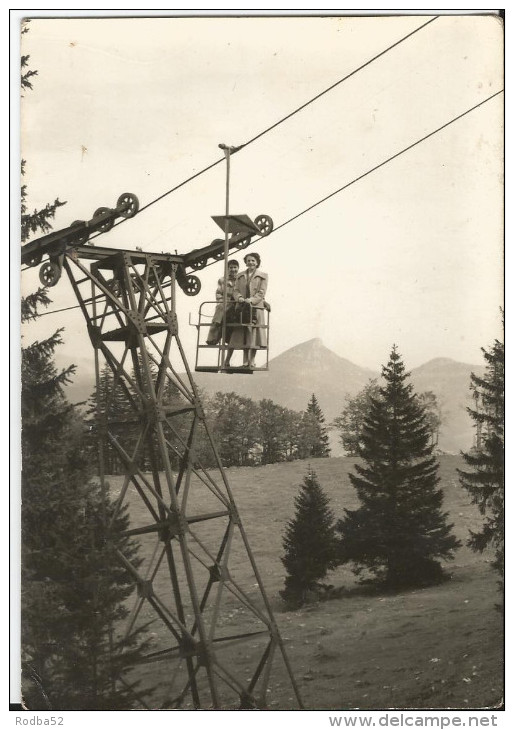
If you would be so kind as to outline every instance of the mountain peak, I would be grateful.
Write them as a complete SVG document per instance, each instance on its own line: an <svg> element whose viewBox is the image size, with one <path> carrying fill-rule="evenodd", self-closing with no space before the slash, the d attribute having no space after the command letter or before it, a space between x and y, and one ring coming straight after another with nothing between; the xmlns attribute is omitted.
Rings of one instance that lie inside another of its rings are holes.
<svg viewBox="0 0 514 730"><path fill-rule="evenodd" d="M445 372L450 373L460 373L464 371L470 372L473 370L481 371L483 367L457 361L453 359L444 357L437 357L439 358L434 358L412 370L413 373L424 372L441 373Z"/></svg>
<svg viewBox="0 0 514 730"><path fill-rule="evenodd" d="M320 338L314 338L309 340L292 347L289 351L309 351L313 350L327 349Z"/></svg>
<svg viewBox="0 0 514 730"><path fill-rule="evenodd" d="M436 357L438 358L433 358L425 363L424 362L424 366L443 366L447 365L458 364L455 360L450 358L444 357Z"/></svg>

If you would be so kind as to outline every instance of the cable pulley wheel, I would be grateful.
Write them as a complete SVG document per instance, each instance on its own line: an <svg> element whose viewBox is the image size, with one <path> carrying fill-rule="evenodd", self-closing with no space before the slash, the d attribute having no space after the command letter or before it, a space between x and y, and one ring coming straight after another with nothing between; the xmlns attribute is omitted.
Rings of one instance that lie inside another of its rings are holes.
<svg viewBox="0 0 514 730"><path fill-rule="evenodd" d="M98 225L98 230L102 232L107 232L111 230L114 224L114 212L112 209L105 207L100 207L94 212L93 219L105 214L111 214L113 216Z"/></svg>
<svg viewBox="0 0 514 730"><path fill-rule="evenodd" d="M120 216L127 218L131 218L135 216L139 209L139 203L138 199L134 194L128 193L124 193L118 198L117 205L116 209Z"/></svg>
<svg viewBox="0 0 514 730"><path fill-rule="evenodd" d="M29 267L34 267L40 264L42 259L42 253L34 253L30 259L26 262Z"/></svg>
<svg viewBox="0 0 514 730"><path fill-rule="evenodd" d="M110 280L107 283L107 287L111 293L115 296L120 296L121 292L121 287L119 281L115 278Z"/></svg>
<svg viewBox="0 0 514 730"><path fill-rule="evenodd" d="M61 269L59 265L53 262L48 261L41 266L39 273L39 278L41 283L46 287L52 287L56 285L59 280L61 276Z"/></svg>
<svg viewBox="0 0 514 730"><path fill-rule="evenodd" d="M197 295L200 291L201 287L201 281L196 275L190 275L185 278L185 281L182 287L184 292L188 296L193 296Z"/></svg>
<svg viewBox="0 0 514 730"><path fill-rule="evenodd" d="M243 239L237 242L235 245L237 249L244 249L248 247L251 242L251 238L252 237L248 236Z"/></svg>
<svg viewBox="0 0 514 730"><path fill-rule="evenodd" d="M219 261L223 259L224 257L224 248L221 248L220 250L212 254L213 258ZM216 239L212 241L211 245L219 245L223 247L224 245L224 240L222 239Z"/></svg>
<svg viewBox="0 0 514 730"><path fill-rule="evenodd" d="M267 215L259 215L254 221L255 224L259 229L262 236L267 236L272 232L273 228L273 221L271 217Z"/></svg>
<svg viewBox="0 0 514 730"><path fill-rule="evenodd" d="M73 234L73 242L77 244L82 245L86 244L89 238L89 232L86 228L84 231ZM69 226L72 228L80 226L85 224L85 221L81 220L76 220Z"/></svg>
<svg viewBox="0 0 514 730"><path fill-rule="evenodd" d="M207 260L208 259L204 258L196 261L190 264L193 269L196 270L200 270L206 267Z"/></svg>

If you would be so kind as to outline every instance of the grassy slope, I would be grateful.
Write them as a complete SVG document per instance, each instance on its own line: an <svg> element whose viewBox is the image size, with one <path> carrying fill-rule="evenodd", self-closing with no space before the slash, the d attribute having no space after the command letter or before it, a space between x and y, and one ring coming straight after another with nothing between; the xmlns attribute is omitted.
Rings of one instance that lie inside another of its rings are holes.
<svg viewBox="0 0 514 730"><path fill-rule="evenodd" d="M407 708L474 708L495 706L501 701L503 678L502 660L503 642L502 620L494 605L497 599L496 578L485 556L478 556L463 546L448 569L453 578L440 586L393 595L367 595L357 588L349 569L338 569L329 578L333 586L346 588L341 597L293 612L285 612L277 592L283 587L284 570L280 560L283 528L295 509L293 501L308 466L304 461L255 468L228 469L227 474L257 564L276 614L276 618L306 707L310 709L347 708L377 709L386 707ZM441 460L441 484L445 493L445 508L455 526L454 531L464 544L469 529L480 525L480 516L458 484L455 468L461 464L459 457L443 456ZM347 477L354 460L341 458L311 460L321 484L329 496L336 518L346 508L356 507L356 497ZM241 544L234 543L229 568L232 574L251 596L255 594L255 580ZM279 664L272 675L270 709L294 708L290 684ZM245 630L247 619L231 608L230 600L220 620L229 627ZM147 522L146 516L134 499L131 519L134 525ZM245 654L239 649L230 660L242 674L245 670ZM144 672L159 672L158 665L151 665ZM115 490L121 479L113 477L110 482ZM192 486L191 499L194 504L198 490ZM165 576L159 579L165 589Z"/></svg>

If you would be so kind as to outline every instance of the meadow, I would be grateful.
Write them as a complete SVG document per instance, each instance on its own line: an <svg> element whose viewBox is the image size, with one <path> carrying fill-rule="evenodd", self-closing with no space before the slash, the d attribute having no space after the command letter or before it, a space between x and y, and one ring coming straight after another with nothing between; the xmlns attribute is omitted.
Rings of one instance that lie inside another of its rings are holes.
<svg viewBox="0 0 514 730"><path fill-rule="evenodd" d="M334 586L333 597L289 612L278 595L284 582L282 538L285 525L294 513L294 498L310 465L330 499L336 520L346 508L357 507L356 495L347 476L356 460L343 457L275 464L266 466L227 469L228 479L297 681L306 709L454 708L458 710L501 707L503 697L503 615L494 607L499 601L496 576L490 565L490 555L473 553L465 544L470 529L478 529L482 519L458 481L456 469L464 464L459 456L441 455L440 476L445 498L443 506L462 544L453 561L446 564L448 580L436 586L397 593L374 592L359 585L348 567L336 569L326 579ZM272 673L268 703L269 709L295 709L290 683L281 662ZM242 545L235 542L230 552L230 571L251 597L259 598L254 576ZM168 690L166 662L141 666L137 671L145 683L158 685L151 704L157 708L165 701ZM250 627L251 622L229 598L223 606L219 622L239 631ZM147 512L135 493L129 494L132 527L149 523ZM231 649L230 663L244 676L250 647ZM206 508L202 490L193 481L190 491L191 506L202 512ZM157 623L150 628L157 645L171 643ZM169 593L166 572L156 574L155 589ZM114 495L121 487L122 477L108 477ZM220 529L212 519L202 529L209 531ZM147 559L152 546L142 541L142 553ZM151 612L144 608L141 617L151 619Z"/></svg>

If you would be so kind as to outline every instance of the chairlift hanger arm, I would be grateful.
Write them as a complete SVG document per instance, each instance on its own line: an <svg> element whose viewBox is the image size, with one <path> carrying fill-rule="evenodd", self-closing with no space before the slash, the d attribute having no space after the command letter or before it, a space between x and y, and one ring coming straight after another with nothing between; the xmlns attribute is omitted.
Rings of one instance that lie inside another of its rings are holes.
<svg viewBox="0 0 514 730"><path fill-rule="evenodd" d="M130 193L123 193L118 199L116 207L112 209L104 207L97 209L90 221L76 221L66 228L55 231L33 240L23 246L21 252L21 263L30 266L38 265L45 254L51 257L59 256L69 247L83 249L91 234L95 232L107 232L114 226L116 217L129 218L135 216L139 209L139 203L137 197ZM95 258L95 256L84 256L90 258Z"/></svg>
<svg viewBox="0 0 514 730"><path fill-rule="evenodd" d="M78 258L104 262L120 253L119 249L108 248L88 245L89 236L94 232L107 232L114 226L116 217L129 218L135 216L139 209L139 202L136 196L126 192L118 198L116 209L98 208L90 221L76 221L66 228L51 232L22 246L20 263L32 267L40 265L45 254L49 260L40 268L40 279L44 286L56 286L62 271L63 259L67 251ZM224 258L225 250L225 240L217 239L207 246L182 255L177 254L151 253L154 260L159 263L176 264L177 283L188 296L193 296L199 293L201 286L199 278L189 273L187 269L199 270L206 266L209 258L220 260ZM214 221L225 231L230 234L228 249L244 249L252 243L252 236L267 236L273 229L273 221L268 215L260 215L253 221L246 215L213 216ZM144 251L125 251L135 263L144 263L147 255Z"/></svg>
<svg viewBox="0 0 514 730"><path fill-rule="evenodd" d="M225 231L225 222L228 221L228 232L232 235L228 240L228 250L241 250L251 245L253 236L263 237L269 235L273 229L273 221L268 215L260 215L253 221L246 215L241 215L213 216L213 219L221 229ZM223 259L225 243L223 239L216 239L210 244L200 249L196 249L183 255L184 266L197 270L202 268L206 265L209 258L219 260Z"/></svg>

